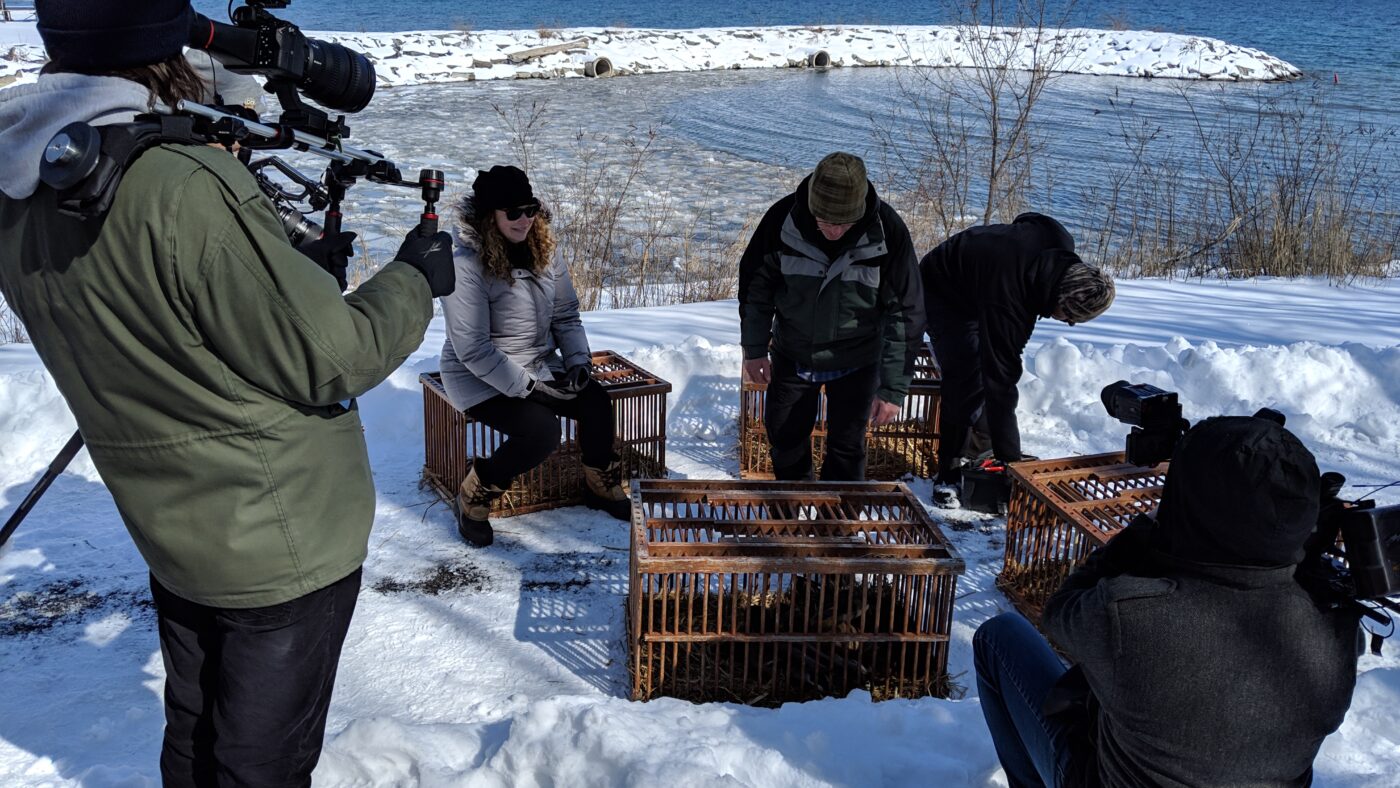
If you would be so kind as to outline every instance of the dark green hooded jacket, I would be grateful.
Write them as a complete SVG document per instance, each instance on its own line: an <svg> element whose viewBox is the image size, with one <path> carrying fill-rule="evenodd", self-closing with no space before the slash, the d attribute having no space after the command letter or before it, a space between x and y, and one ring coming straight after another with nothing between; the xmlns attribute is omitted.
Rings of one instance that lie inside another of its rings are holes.
<svg viewBox="0 0 1400 788"><path fill-rule="evenodd" d="M236 158L219 148L163 145L142 155L128 171L104 220L85 223L57 213L54 191L43 185L24 200L0 196L0 292L23 321L37 351L71 408L88 448L135 542L159 582L184 599L218 607L260 607L287 601L328 585L356 570L364 560L376 498L359 413L340 404L378 384L420 344L433 309L426 279L406 263L392 262L346 297L331 277L290 246L268 201Z"/></svg>

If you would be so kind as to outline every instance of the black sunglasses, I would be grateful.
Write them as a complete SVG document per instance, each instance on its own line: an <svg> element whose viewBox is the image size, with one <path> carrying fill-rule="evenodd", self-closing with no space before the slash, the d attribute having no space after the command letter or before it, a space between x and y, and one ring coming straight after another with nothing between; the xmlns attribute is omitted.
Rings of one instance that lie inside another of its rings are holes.
<svg viewBox="0 0 1400 788"><path fill-rule="evenodd" d="M523 216L533 218L538 214L541 209L541 205L536 204L527 206L510 208L505 210L505 214L508 221L515 221L519 219Z"/></svg>

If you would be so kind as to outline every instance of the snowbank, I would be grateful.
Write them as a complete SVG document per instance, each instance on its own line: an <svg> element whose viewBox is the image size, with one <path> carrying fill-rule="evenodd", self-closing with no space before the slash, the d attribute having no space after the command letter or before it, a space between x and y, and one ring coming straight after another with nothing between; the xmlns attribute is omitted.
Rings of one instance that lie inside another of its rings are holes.
<svg viewBox="0 0 1400 788"><path fill-rule="evenodd" d="M1037 48L1041 64L1049 62L1054 70L1083 74L1227 81L1288 80L1302 75L1297 67L1263 52L1204 37L1141 31L1112 31L1079 28L1045 31L1040 48L1030 46L1035 33L1012 28L959 28L951 26L783 27L668 29L586 28L528 31L436 31L380 33L313 33L363 52L374 62L381 86L492 79L570 77L583 76L590 62L605 56L617 75L725 69L806 67L824 62L836 67L915 65L964 68L989 59L976 53L983 42L993 52L1009 51L1016 67L1029 68ZM34 44L31 23L0 24L0 45L10 52L0 63L0 85L33 80L44 60L43 48ZM522 60L522 53L542 48L559 49L564 48Z"/></svg>

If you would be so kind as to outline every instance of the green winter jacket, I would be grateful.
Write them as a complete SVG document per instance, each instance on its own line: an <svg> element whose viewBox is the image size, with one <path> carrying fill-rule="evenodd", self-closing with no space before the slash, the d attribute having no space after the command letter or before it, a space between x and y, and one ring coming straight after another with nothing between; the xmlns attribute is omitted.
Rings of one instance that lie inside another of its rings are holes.
<svg viewBox="0 0 1400 788"><path fill-rule="evenodd" d="M376 501L363 432L356 407L340 404L378 384L419 346L433 311L427 280L409 265L394 261L346 297L332 278L289 245L270 204L238 161L220 148L163 145L144 154L129 169L104 220L84 223L57 213L54 191L42 186L24 201L0 196L0 292L23 321L39 355L75 415L80 431L133 539L159 582L184 599L212 606L242 608L278 604L329 585L354 571L364 560Z"/></svg>
<svg viewBox="0 0 1400 788"><path fill-rule="evenodd" d="M865 215L835 244L823 240L807 207L808 177L794 193L776 202L763 217L741 259L738 294L741 322L741 343L745 359L764 358L772 351L815 371L854 369L879 364L878 398L902 406L910 385L913 359L924 328L922 287L908 230L896 212L868 186Z"/></svg>

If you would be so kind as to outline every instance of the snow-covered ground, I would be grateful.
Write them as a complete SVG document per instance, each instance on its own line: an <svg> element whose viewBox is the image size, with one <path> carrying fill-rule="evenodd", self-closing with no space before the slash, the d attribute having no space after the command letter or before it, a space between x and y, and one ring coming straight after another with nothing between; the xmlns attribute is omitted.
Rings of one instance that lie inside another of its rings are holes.
<svg viewBox="0 0 1400 788"><path fill-rule="evenodd" d="M423 456L419 372L434 370L443 330L439 320L406 366L361 400L378 491L378 514L359 605L342 661L318 785L637 786L1003 785L972 681L970 637L977 624L1010 605L993 586L1003 547L1004 521L983 514L934 512L967 562L954 614L950 668L966 697L871 703L865 693L768 710L731 705L627 701L622 620L629 544L624 526L588 509L571 508L500 520L496 546L469 550L456 537L451 512L417 488ZM1102 412L1100 387L1121 377L1180 391L1189 418L1278 407L1327 469L1342 471L1353 485L1385 484L1400 475L1400 281L1335 288L1319 281L1124 282L1113 310L1102 319L1075 327L1044 321L1029 351L1019 413L1028 451L1047 457L1120 448L1126 428ZM144 568L84 452L41 501L0 560L0 785L153 786L161 732L161 668ZM593 348L618 350L671 382L668 461L675 477L724 478L736 475L739 352L736 304L731 302L585 314ZM73 429L71 417L29 347L0 345L0 516L7 516ZM1395 786L1400 764L1400 641L1381 658L1365 655L1351 711L1342 729L1326 741L1316 765L1318 786ZM909 481L918 497L928 499L927 481ZM1400 488L1380 493L1382 503L1400 502Z"/></svg>
<svg viewBox="0 0 1400 788"><path fill-rule="evenodd" d="M1046 30L1040 47L1030 46L1036 34L1013 28L893 25L881 26L702 28L685 30L612 28L364 33L311 33L365 53L374 63L381 86L395 86L469 80L584 76L589 64L605 57L615 75L748 68L780 68L825 65L837 67L911 65L956 67L1003 60L977 52L1011 52L1013 62L1078 74L1239 81L1294 79L1303 74L1297 67L1264 52L1205 37L1146 31L1116 31L1078 28ZM0 23L0 46L7 50L0 62L0 85L33 80L45 59L30 22ZM522 54L567 43L571 46L522 59Z"/></svg>

